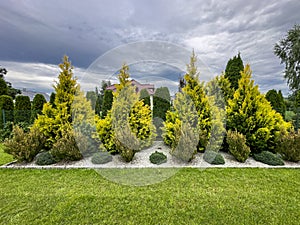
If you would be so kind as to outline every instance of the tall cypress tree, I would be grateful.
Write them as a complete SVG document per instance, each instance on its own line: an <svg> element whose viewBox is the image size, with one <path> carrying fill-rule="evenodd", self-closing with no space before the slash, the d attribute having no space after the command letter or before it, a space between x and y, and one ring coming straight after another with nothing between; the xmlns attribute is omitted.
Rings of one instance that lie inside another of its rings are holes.
<svg viewBox="0 0 300 225"><path fill-rule="evenodd" d="M15 110L15 117L14 115L15 123L21 123L23 122L28 124L30 123L31 111L31 105L30 98L27 96L18 95L16 98L15 107L14 112Z"/></svg>
<svg viewBox="0 0 300 225"><path fill-rule="evenodd" d="M241 77L241 76L240 72L244 70L244 66L239 52L239 54L238 55L229 60L226 66L225 73L225 78L226 78L230 81L231 87L232 89L236 90L238 87L238 82Z"/></svg>

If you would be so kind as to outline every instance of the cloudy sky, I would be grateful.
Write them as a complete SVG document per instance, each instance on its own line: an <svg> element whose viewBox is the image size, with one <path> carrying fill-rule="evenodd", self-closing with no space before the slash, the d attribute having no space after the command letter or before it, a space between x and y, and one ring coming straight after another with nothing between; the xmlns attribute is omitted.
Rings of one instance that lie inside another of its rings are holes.
<svg viewBox="0 0 300 225"><path fill-rule="evenodd" d="M228 59L240 52L244 63L250 63L255 81L259 86L261 91L265 92L270 89L281 89L285 95L289 92L282 74L284 67L273 53L274 44L286 35L286 32L296 24L300 24L300 0L253 0L248 2L235 0L226 1L202 0L77 0L6 0L0 2L0 66L9 70L5 80L12 82L14 87L34 89L40 91L51 92L53 81L59 73L58 66L64 54L69 56L75 68L75 75L81 78L87 69L97 58L118 46L136 42L149 41L162 41L175 44L190 51L195 50L199 58L209 69L214 76L219 75L225 68ZM136 70L148 68L147 74L158 73L160 78L167 76L166 80L177 81L179 72L166 65L160 66L149 63L144 68L136 65Z"/></svg>

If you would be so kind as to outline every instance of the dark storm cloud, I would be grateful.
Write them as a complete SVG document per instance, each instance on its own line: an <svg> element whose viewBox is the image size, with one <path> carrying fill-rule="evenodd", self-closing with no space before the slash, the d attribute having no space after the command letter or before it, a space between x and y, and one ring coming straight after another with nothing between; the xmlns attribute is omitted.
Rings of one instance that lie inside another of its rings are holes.
<svg viewBox="0 0 300 225"><path fill-rule="evenodd" d="M263 92L273 88L282 89L286 94L288 90L282 77L283 67L273 53L273 45L280 40L293 25L300 22L300 1L296 0L282 1L269 0L271 1L254 0L249 2L233 0L234 1L160 0L121 0L113 1L109 0L93 1L40 1L36 0L22 1L0 1L0 58L2 67L9 61L11 66L13 62L22 62L22 64L14 63L14 67L10 68L10 75L17 77L20 72L19 68L24 68L27 62L28 70L35 63L39 65L43 64L57 65L64 54L69 55L75 67L86 68L99 56L111 49L123 44L139 41L152 40L167 41L181 45L190 49L194 48L200 60L206 64L214 75L218 75L223 71L229 58L240 52L245 63L250 63L255 81ZM30 72L42 76L48 76L39 70ZM172 72L163 72L169 78ZM27 69L22 72L31 75Z"/></svg>

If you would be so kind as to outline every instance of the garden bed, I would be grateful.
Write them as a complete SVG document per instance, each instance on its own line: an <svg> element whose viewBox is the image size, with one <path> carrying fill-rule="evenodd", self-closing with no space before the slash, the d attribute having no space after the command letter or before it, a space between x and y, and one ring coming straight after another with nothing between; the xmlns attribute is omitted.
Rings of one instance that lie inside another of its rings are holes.
<svg viewBox="0 0 300 225"><path fill-rule="evenodd" d="M148 148L136 153L132 161L130 162L125 162L120 155L114 155L112 161L105 164L93 164L90 157L85 158L79 161L65 162L60 162L52 165L40 166L35 163L35 159L32 163L11 163L1 166L3 168L52 168L68 169L69 168L174 168L180 168L185 167L200 168L217 167L224 168L229 167L233 168L237 167L238 168L265 168L263 167L272 168L300 168L300 162L296 163L285 161L285 166L270 166L266 164L256 161L250 156L244 163L237 162L234 157L230 153L220 152L220 153L225 159L225 165L213 165L208 163L203 159L204 153L200 153L196 154L194 159L191 162L185 163L179 160L174 157L169 153L170 149L161 141L155 141L152 147ZM164 153L167 157L167 162L158 165L150 163L149 156L156 151Z"/></svg>

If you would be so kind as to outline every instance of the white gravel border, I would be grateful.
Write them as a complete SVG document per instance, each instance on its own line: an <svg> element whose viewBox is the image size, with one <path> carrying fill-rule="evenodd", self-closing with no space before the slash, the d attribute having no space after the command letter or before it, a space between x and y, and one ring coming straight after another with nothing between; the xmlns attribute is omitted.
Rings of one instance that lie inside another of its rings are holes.
<svg viewBox="0 0 300 225"><path fill-rule="evenodd" d="M59 163L51 165L41 166L37 165L34 161L30 163L19 163L13 162L0 166L0 168L11 168L20 169L24 168L35 169L62 169L85 168L95 169L106 168L182 168L186 167L195 168L203 168L201 169L210 168L300 168L300 162L296 163L285 161L285 165L281 166L272 166L256 161L251 157L247 159L245 163L240 163L234 159L234 158L230 153L220 152L223 156L225 160L225 165L213 165L206 162L203 158L204 153L198 153L192 161L188 163L184 163L171 156L169 152L169 148L161 141L155 141L151 147L136 153L133 160L128 163L123 161L120 155L114 155L112 161L108 163L104 164L93 164L91 161L91 157L85 158L79 161L70 162L66 163ZM167 157L167 162L159 165L152 164L149 159L149 157L154 151L163 152Z"/></svg>

